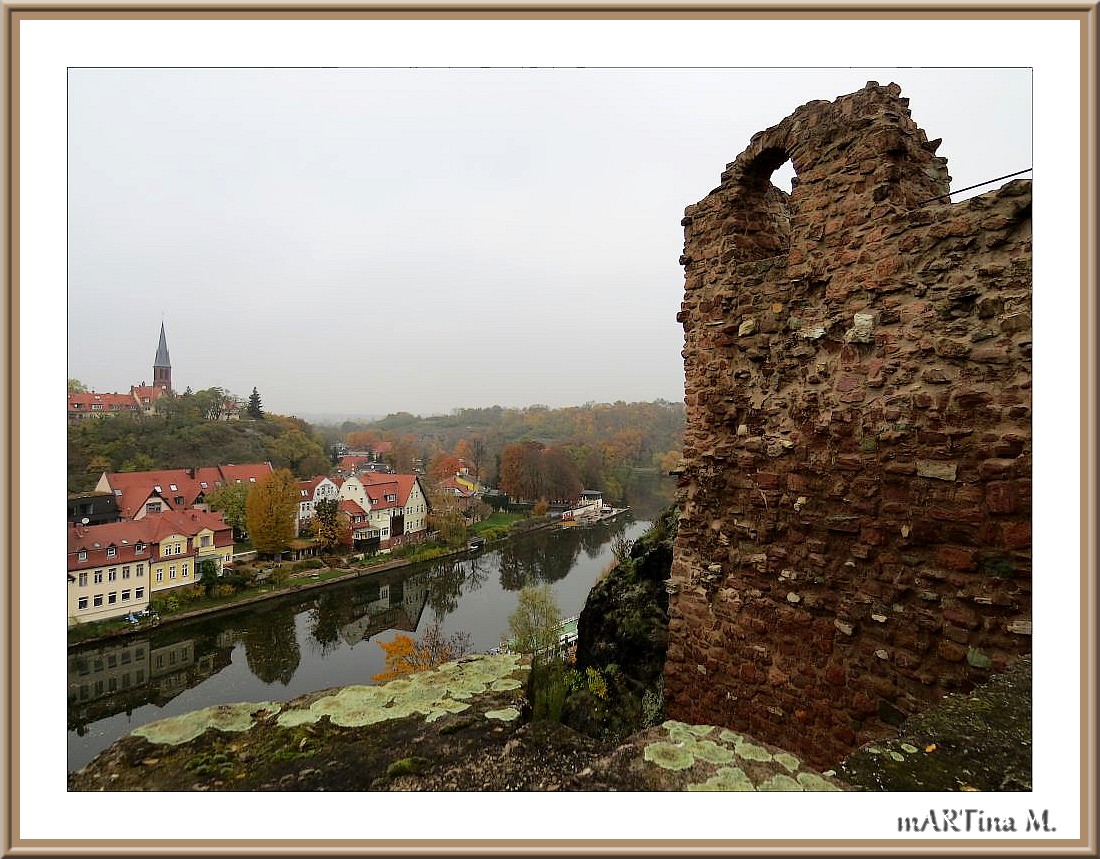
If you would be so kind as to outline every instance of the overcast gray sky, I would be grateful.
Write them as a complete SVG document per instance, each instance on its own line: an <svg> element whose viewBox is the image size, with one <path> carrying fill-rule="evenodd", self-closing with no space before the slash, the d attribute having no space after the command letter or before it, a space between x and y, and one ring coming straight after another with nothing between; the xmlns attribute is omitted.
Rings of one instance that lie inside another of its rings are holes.
<svg viewBox="0 0 1100 859"><path fill-rule="evenodd" d="M683 399L682 330L675 319L682 296L682 210L708 193L755 132L773 125L808 100L836 98L873 80L900 83L916 121L932 138L939 137L956 189L1031 166L1031 72L1026 69L428 69L327 68L211 69L72 68L68 76L68 374L98 391L121 391L150 378L160 324L166 327L176 389L221 386L244 397L256 386L268 410L288 414L438 414L463 406L579 405L591 401Z"/></svg>

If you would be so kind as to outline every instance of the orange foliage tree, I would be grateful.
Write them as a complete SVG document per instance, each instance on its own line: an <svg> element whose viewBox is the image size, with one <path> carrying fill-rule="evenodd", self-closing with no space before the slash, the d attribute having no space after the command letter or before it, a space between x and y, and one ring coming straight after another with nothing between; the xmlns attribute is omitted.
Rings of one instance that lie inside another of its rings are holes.
<svg viewBox="0 0 1100 859"><path fill-rule="evenodd" d="M398 633L391 642L377 642L385 654L386 670L372 676L374 682L384 682L432 668L465 655L470 650L470 634L463 631L450 636L443 636L440 622L437 618L427 629L423 637L418 641L403 633Z"/></svg>

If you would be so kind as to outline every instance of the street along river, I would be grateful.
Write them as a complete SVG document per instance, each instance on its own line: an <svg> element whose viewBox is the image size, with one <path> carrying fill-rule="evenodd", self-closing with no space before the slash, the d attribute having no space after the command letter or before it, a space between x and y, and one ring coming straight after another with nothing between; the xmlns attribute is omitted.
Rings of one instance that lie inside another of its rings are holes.
<svg viewBox="0 0 1100 859"><path fill-rule="evenodd" d="M445 633L469 632L472 650L486 651L498 646L508 629L508 617L517 604L518 591L527 584L552 584L563 618L580 612L592 585L613 560L612 543L619 535L634 541L650 526L649 509L635 517L630 511L613 521L592 526L536 532L487 550L379 573L197 619L164 625L145 634L94 644L68 652L68 770L78 770L115 740L144 723L221 703L280 701L328 687L366 683L384 668L384 654L376 642L392 640L396 631L420 634L438 617Z"/></svg>

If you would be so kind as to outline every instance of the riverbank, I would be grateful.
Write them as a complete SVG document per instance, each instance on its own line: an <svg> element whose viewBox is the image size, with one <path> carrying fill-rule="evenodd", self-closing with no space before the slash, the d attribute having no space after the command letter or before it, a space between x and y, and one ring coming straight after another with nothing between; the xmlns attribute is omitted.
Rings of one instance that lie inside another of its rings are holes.
<svg viewBox="0 0 1100 859"><path fill-rule="evenodd" d="M384 561L360 568L324 566L292 573L286 583L279 585L270 582L259 585L257 590L227 597L214 604L168 612L161 611L155 624L145 620L137 624L127 623L123 617L115 621L122 625L91 635L74 637L73 632L82 628L78 626L68 629L67 650L101 642L117 640L148 633L151 629L237 609L283 596L292 595L363 577L448 558L471 556L475 553L465 545L452 550ZM503 537L487 541L476 553L501 545L515 538L560 526L559 522L551 520L511 531Z"/></svg>

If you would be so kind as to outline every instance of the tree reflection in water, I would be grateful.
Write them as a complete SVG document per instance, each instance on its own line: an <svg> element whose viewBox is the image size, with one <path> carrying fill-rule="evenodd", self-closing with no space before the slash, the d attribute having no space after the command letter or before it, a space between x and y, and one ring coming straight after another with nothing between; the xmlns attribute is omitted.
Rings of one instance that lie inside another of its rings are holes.
<svg viewBox="0 0 1100 859"><path fill-rule="evenodd" d="M256 612L243 636L246 660L249 668L255 676L266 683L280 682L284 686L290 682L300 662L300 650L295 628L295 614L293 606L273 604L269 610Z"/></svg>

